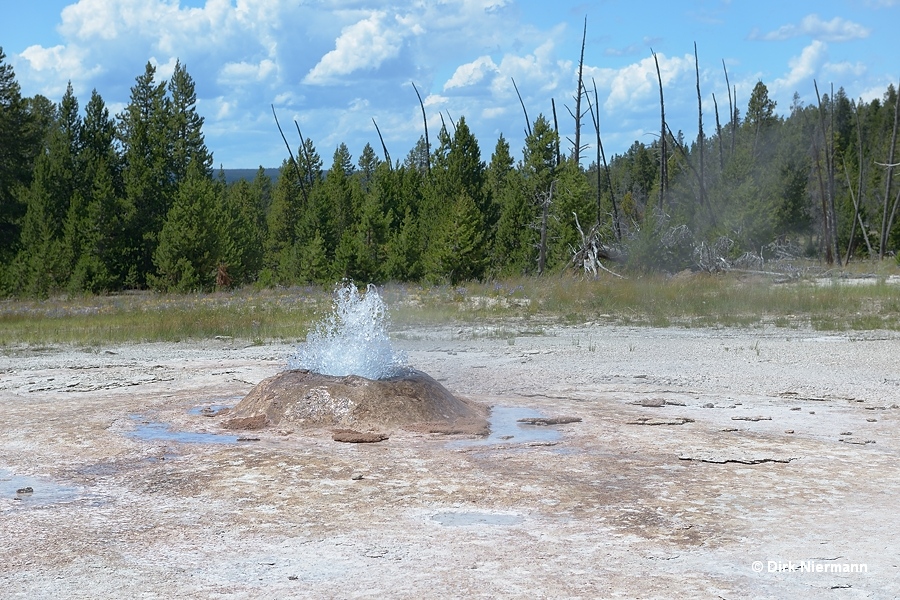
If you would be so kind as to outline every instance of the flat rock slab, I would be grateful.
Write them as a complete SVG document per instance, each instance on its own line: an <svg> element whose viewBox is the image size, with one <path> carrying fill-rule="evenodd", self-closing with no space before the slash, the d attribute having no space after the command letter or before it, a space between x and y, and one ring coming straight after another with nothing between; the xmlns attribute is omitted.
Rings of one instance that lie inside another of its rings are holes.
<svg viewBox="0 0 900 600"><path fill-rule="evenodd" d="M375 443L387 440L389 436L385 434L376 432L361 432L350 429L338 429L333 431L332 440L347 443Z"/></svg>
<svg viewBox="0 0 900 600"><path fill-rule="evenodd" d="M335 427L363 432L392 430L400 428L478 434L487 430L488 407L454 396L439 383L425 373L413 369L400 376L382 380L373 380L358 376L330 376L303 370L287 370L260 382L233 410L222 426L231 429L259 429L267 426L288 424L310 428Z"/></svg>

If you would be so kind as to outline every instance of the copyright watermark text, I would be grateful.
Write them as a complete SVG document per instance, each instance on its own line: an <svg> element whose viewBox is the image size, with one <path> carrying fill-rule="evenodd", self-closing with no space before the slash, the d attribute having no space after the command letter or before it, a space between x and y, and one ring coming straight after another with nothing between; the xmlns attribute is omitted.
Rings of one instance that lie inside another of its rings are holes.
<svg viewBox="0 0 900 600"><path fill-rule="evenodd" d="M833 562L823 562L815 560L785 561L767 560L769 561L753 561L752 566L753 572L760 573L764 572L773 573L785 572L818 573L824 574L833 573L868 573L868 565L865 563Z"/></svg>

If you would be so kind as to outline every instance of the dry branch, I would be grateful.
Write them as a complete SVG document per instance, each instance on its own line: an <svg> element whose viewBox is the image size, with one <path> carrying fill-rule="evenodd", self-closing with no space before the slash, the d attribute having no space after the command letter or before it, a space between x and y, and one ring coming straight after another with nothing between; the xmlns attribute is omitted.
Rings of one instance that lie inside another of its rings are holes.
<svg viewBox="0 0 900 600"><path fill-rule="evenodd" d="M583 83L583 71L584 57L586 38L587 18L585 15L581 50L578 71L577 89L575 101L575 134L573 154L573 158L576 164L580 163L581 141L581 121L583 114L581 111L581 100L584 88Z"/></svg>
<svg viewBox="0 0 900 600"><path fill-rule="evenodd" d="M422 98L414 82L411 82L413 86L420 103L424 126L426 149L426 165L428 173L431 174L430 155L430 146L426 114Z"/></svg>
<svg viewBox="0 0 900 600"><path fill-rule="evenodd" d="M298 182L301 188L301 192L304 197L304 201L308 201L308 196L299 165L293 154L290 146L285 136L278 120L276 111L273 103L271 106L277 127L286 146L292 163L294 165L298 178Z"/></svg>
<svg viewBox="0 0 900 600"><path fill-rule="evenodd" d="M598 157L597 166L597 224L598 228L601 221L601 201L600 178L600 161L601 159L605 173L610 194L613 211L613 229L616 241L621 241L621 228L615 191L612 184L610 169L606 160L600 133L599 108L599 102L596 81L592 78L592 82L594 87L594 101L593 106L590 102L590 96L588 96L589 109L590 109L596 132L597 152Z"/></svg>
<svg viewBox="0 0 900 600"><path fill-rule="evenodd" d="M387 162L389 169L393 170L390 157L385 142L375 119L373 117L373 123L375 127L380 140L385 158L385 162Z"/></svg>
<svg viewBox="0 0 900 600"><path fill-rule="evenodd" d="M881 237L879 251L879 258L883 259L886 251L886 247L891 226L896 211L897 201L895 200L889 214L889 207L893 176L893 169L896 165L894 159L897 139L898 125L898 120L900 120L900 99L896 99L894 109L894 119L890 146L887 161L884 166L886 167L887 171L885 178L885 186L883 214Z"/></svg>
<svg viewBox="0 0 900 600"><path fill-rule="evenodd" d="M532 132L529 118L528 117L524 102L515 82L514 78L511 77L511 80L521 105L525 117L526 123L526 128L525 130L528 137L532 136Z"/></svg>
<svg viewBox="0 0 900 600"><path fill-rule="evenodd" d="M694 45L695 61L696 83L696 87L698 102L698 135L699 163L700 205L706 204L704 147L705 146L703 128L702 102L700 86L699 63L697 45L695 41Z"/></svg>
<svg viewBox="0 0 900 600"><path fill-rule="evenodd" d="M665 200L668 187L668 159L666 129L665 111L662 79L657 54L651 50L655 63L659 86L660 100L661 123L660 128L660 189L659 204L661 208L665 208Z"/></svg>

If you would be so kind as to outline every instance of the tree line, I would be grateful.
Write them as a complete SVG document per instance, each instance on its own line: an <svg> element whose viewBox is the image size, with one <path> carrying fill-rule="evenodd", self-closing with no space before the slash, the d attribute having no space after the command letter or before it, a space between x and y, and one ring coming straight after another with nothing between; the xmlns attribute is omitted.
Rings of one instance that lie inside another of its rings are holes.
<svg viewBox="0 0 900 600"><path fill-rule="evenodd" d="M54 293L101 293L146 288L168 291L206 290L251 284L266 286L340 280L450 282L587 268L585 248L593 248L592 260L636 270L708 269L748 256L764 261L789 251L840 263L855 257L883 257L896 250L900 237L895 216L899 194L892 181L898 114L896 88L869 103L849 99L842 89L821 96L815 106L803 106L797 94L787 116L779 116L763 82L757 83L742 114L730 90L724 120L715 99L715 131L706 136L698 78L699 135L689 142L665 122L662 85L660 135L649 144L637 141L626 151L607 160L603 154L597 97L579 80L575 99L576 141L560 140L555 101L550 116L525 117L526 141L516 156L501 134L487 162L464 117L444 120L433 144L426 131L404 159L392 161L382 140L380 155L367 143L356 161L342 142L326 165L313 142L296 127L300 144L287 143L287 154L274 181L260 168L254 179L227 184L206 146L192 78L179 61L169 81L159 80L151 63L135 81L127 108L113 117L96 89L82 112L70 84L58 104L40 96L24 98L0 48L0 294L43 297ZM588 146L580 129L588 116L597 136ZM596 149L596 161L584 169L580 155Z"/></svg>

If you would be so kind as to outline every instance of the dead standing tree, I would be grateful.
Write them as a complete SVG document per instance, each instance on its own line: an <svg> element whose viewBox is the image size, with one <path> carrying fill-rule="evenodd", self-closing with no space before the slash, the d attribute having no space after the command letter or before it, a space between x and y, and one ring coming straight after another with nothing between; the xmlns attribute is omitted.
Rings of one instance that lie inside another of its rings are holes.
<svg viewBox="0 0 900 600"><path fill-rule="evenodd" d="M854 251L855 233L857 221L867 247L868 255L871 259L874 255L867 229L863 223L860 210L863 194L864 168L862 130L859 113L861 101L858 103L851 103L856 122L857 136L858 173L857 184L855 194L850 178L846 157L842 156L842 161L848 189L853 203L854 213L844 264L848 264Z"/></svg>
<svg viewBox="0 0 900 600"><path fill-rule="evenodd" d="M560 147L559 129L558 124L556 107L555 103L555 99L551 98L551 106L553 118L554 126L554 130L556 134L555 151L555 155L556 159L555 163L557 167L562 163Z"/></svg>
<svg viewBox="0 0 900 600"><path fill-rule="evenodd" d="M384 156L390 170L392 169L391 159L383 137L377 124L377 123L373 117L373 123L375 127L383 149Z"/></svg>
<svg viewBox="0 0 900 600"><path fill-rule="evenodd" d="M426 149L426 165L428 174L431 175L431 167L430 162L431 158L430 153L430 146L426 114L422 98L414 82L411 82L413 86L420 103L424 126L424 130Z"/></svg>
<svg viewBox="0 0 900 600"><path fill-rule="evenodd" d="M698 137L697 141L699 154L699 198L701 206L707 204L705 188L705 170L704 153L705 139L703 131L702 99L701 97L699 67L699 61L696 41L694 45L696 79L696 86L698 102Z"/></svg>
<svg viewBox="0 0 900 600"><path fill-rule="evenodd" d="M733 94L732 92L727 71L724 59L723 58L722 62L726 83L726 87L728 92L729 106L729 115L731 142L730 152L732 156L734 155L736 134L737 116L735 112L736 96L736 87Z"/></svg>
<svg viewBox="0 0 900 600"><path fill-rule="evenodd" d="M308 192L306 188L304 178L300 170L299 162L295 158L278 120L276 112L273 103L271 106L276 124L289 153L290 158L296 172L298 178L298 182L304 199L304 203L308 203Z"/></svg>
<svg viewBox="0 0 900 600"><path fill-rule="evenodd" d="M900 96L895 101L893 127L887 162L879 165L886 168L885 185L885 192L883 202L883 213L879 252L879 259L883 259L885 255L888 238L893 220L897 209L898 201L900 201L900 192L893 202L893 206L889 209L892 186L892 181L893 169L899 165L895 163L895 153L898 129L898 121L900 121Z"/></svg>
<svg viewBox="0 0 900 600"><path fill-rule="evenodd" d="M668 187L668 159L665 108L663 90L663 84L657 55L651 48L651 53L654 59L657 73L659 88L661 117L660 132L660 155L659 159L660 171L660 188L659 205L661 209L665 209L666 199Z"/></svg>
<svg viewBox="0 0 900 600"><path fill-rule="evenodd" d="M301 142L301 149L303 153L307 183L311 190L315 184L316 173L313 172L312 166L312 162L306 142L303 137L298 122L293 120Z"/></svg>
<svg viewBox="0 0 900 600"><path fill-rule="evenodd" d="M597 158L596 162L597 184L597 197L596 202L597 216L597 232L599 232L599 226L602 221L602 200L600 180L601 174L600 167L602 159L603 171L606 176L607 185L610 192L611 201L613 212L613 230L615 238L617 242L621 242L621 228L618 210L618 204L612 182L610 170L605 157L600 132L599 109L599 103L596 83L592 78L594 97L594 103L590 103L590 96L588 96L588 103L590 112L595 129L596 137Z"/></svg>
<svg viewBox="0 0 900 600"><path fill-rule="evenodd" d="M822 199L826 248L826 262L831 265L835 260L840 267L841 261L838 245L835 205L834 151L833 126L827 129L825 121L825 108L822 104L817 84L814 79L814 86L817 97L820 129L822 137L825 171L823 178L821 162L819 158L819 147L816 141L815 148L820 192ZM833 88L829 102L833 116ZM829 133L831 137L831 143L829 143Z"/></svg>
<svg viewBox="0 0 900 600"><path fill-rule="evenodd" d="M581 144L581 130L582 120L588 111L582 111L581 106L582 98L587 92L583 84L583 71L586 37L587 17L585 17L584 24L581 51L579 61L576 94L574 98L575 102L575 109L574 113L566 107L575 122L575 127L574 140L570 140L573 144L572 158L576 164L580 164L580 159L581 151L588 146Z"/></svg>
<svg viewBox="0 0 900 600"><path fill-rule="evenodd" d="M724 159L723 136L718 106L715 94L713 92L712 97L714 107L719 154L719 166L720 172L724 171Z"/></svg>
<svg viewBox="0 0 900 600"><path fill-rule="evenodd" d="M553 194L558 180L552 180L547 191L539 190L536 193L536 200L541 208L540 237L539 243L538 268L538 275L542 275L546 267L548 243L550 208L553 201Z"/></svg>
<svg viewBox="0 0 900 600"><path fill-rule="evenodd" d="M511 80L521 105L524 115L526 123L526 127L525 129L526 135L530 137L532 134L531 124L529 119L527 113L524 102L513 77Z"/></svg>

